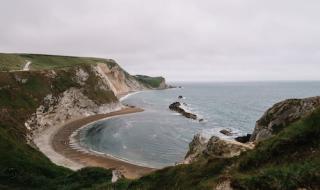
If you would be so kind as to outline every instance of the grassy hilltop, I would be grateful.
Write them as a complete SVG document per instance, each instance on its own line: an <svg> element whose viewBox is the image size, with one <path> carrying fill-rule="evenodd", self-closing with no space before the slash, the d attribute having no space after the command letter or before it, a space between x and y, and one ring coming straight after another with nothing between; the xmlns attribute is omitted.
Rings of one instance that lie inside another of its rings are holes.
<svg viewBox="0 0 320 190"><path fill-rule="evenodd" d="M134 78L141 83L149 87L154 88L158 88L166 80L162 77L153 77L142 75L131 75L121 68L114 60L110 59L97 58L85 57L65 56L55 55L33 54L16 54L0 53L0 72L11 71L21 71L27 62L31 62L30 67L30 71L51 70L59 70L64 69L64 70L78 66L86 66L95 65L99 63L103 63L107 65L111 69L117 65L126 75Z"/></svg>
<svg viewBox="0 0 320 190"><path fill-rule="evenodd" d="M63 56L55 55L31 54L12 54L0 53L0 71L21 70L25 64L29 61L31 61L31 70L57 69L64 68L73 67L79 65L88 65L100 63L105 63L109 66L112 67L116 65L115 61L110 59L95 58L83 57Z"/></svg>

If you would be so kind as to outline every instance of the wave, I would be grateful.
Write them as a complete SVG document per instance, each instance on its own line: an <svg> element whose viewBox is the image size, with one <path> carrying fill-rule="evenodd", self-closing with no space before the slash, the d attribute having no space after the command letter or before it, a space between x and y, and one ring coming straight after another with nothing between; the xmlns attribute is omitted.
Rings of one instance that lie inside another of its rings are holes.
<svg viewBox="0 0 320 190"><path fill-rule="evenodd" d="M120 98L119 99L120 103L121 102L133 95L143 92L141 91L137 91L135 92L131 92L124 96Z"/></svg>

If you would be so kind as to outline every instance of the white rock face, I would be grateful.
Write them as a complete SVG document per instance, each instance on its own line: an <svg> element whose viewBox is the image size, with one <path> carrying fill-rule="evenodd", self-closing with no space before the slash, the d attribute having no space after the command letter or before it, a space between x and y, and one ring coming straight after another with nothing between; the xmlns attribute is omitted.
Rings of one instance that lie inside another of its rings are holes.
<svg viewBox="0 0 320 190"><path fill-rule="evenodd" d="M200 134L196 134L193 139L189 145L189 150L185 157L184 164L188 164L193 162L197 160L201 157L205 157L224 158L228 158L240 155L241 152L254 148L251 144L247 144L241 143L235 141L222 139L216 136L213 136L209 139Z"/></svg>
<svg viewBox="0 0 320 190"><path fill-rule="evenodd" d="M77 82L81 85L84 85L87 80L89 76L90 75L81 68L78 68L76 72L76 78Z"/></svg>
<svg viewBox="0 0 320 190"><path fill-rule="evenodd" d="M114 93L117 96L130 92L142 90L148 89L146 87L141 84L131 76L125 74L123 70L118 66L114 66L111 70L106 64L100 63L98 65L93 68L96 73L102 80L105 85L109 86L109 87Z"/></svg>
<svg viewBox="0 0 320 190"><path fill-rule="evenodd" d="M204 151L209 140L209 139L205 137L201 134L199 133L194 136L193 139L189 145L189 150L185 157L185 160L183 162L184 164L188 164L192 162L197 159L198 156L202 154L203 150Z"/></svg>
<svg viewBox="0 0 320 190"><path fill-rule="evenodd" d="M75 118L111 112L121 109L123 106L118 102L100 105L98 105L92 100L85 96L82 89L75 88L71 88L56 97L49 93L44 99L43 105L39 106L36 111L32 116L32 117L25 122L25 126L30 133L28 139L31 140L32 135L37 133L48 127L60 125L69 120ZM116 96L119 96L129 92L138 91L148 89L144 85L140 84L136 79L126 73L117 65L113 66L110 70L107 64L103 63L98 63L97 65L90 67L94 75L99 78L96 85L99 88L106 91L112 90ZM82 86L84 86L90 75L87 70L80 67L76 71L74 78L75 81ZM52 70L51 72L47 72L48 78L54 78L58 75ZM22 81L19 77L16 80Z"/></svg>
<svg viewBox="0 0 320 190"><path fill-rule="evenodd" d="M122 171L117 170L113 170L112 173L112 181L111 179L112 183L113 183L117 182L119 179L124 178L124 175L120 172Z"/></svg>
<svg viewBox="0 0 320 190"><path fill-rule="evenodd" d="M122 108L122 106L119 102L101 105L98 105L83 94L81 89L71 88L66 91L59 97L55 97L51 94L48 94L44 99L44 104L38 107L35 114L24 124L33 134L43 130L45 128L53 126L60 125L65 122L71 118L75 118L97 114L101 114L110 112L118 110Z"/></svg>

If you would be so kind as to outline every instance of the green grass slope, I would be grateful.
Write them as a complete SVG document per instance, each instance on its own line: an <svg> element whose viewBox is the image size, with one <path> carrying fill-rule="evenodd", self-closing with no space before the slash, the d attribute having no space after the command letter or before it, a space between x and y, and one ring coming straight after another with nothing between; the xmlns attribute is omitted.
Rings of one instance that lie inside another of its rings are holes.
<svg viewBox="0 0 320 190"><path fill-rule="evenodd" d="M162 77L153 77L142 75L138 75L132 76L120 67L114 60L110 59L97 58L87 57L63 56L57 55L31 54L20 54L0 53L0 72L11 71L15 71L22 70L25 64L29 61L31 61L30 70L39 70L66 69L71 68L76 66L91 65L95 65L99 63L105 63L110 69L117 66L124 72L127 77L132 77L141 83L148 87L153 88L159 88L161 83L163 83L165 79Z"/></svg>
<svg viewBox="0 0 320 190"><path fill-rule="evenodd" d="M15 189L20 190L36 189L43 190L41 189L55 190L59 189L64 190L73 189L92 188L100 183L111 184L112 171L100 168L85 168L76 172L70 170L62 167L57 166L54 164L41 153L34 149L18 138L9 133L7 129L12 126L6 126L0 125L0 189L6 189L11 190Z"/></svg>
<svg viewBox="0 0 320 190"><path fill-rule="evenodd" d="M233 179L233 185L240 189L295 189L299 188L316 189L320 189L320 111L318 110L306 118L291 125L272 138L259 144L254 151L247 152L242 155L237 162L236 172Z"/></svg>
<svg viewBox="0 0 320 190"><path fill-rule="evenodd" d="M144 85L149 86L153 88L159 88L160 86L165 80L163 77L151 77L143 75L135 75L134 78L143 84L146 84Z"/></svg>
<svg viewBox="0 0 320 190"><path fill-rule="evenodd" d="M27 61L31 61L31 67L30 65L31 70L41 70L58 69L72 67L79 65L88 65L100 63L106 63L110 67L117 65L113 60L109 59L96 58L82 57L64 56L54 55L32 54L14 54L0 53L0 71L21 70Z"/></svg>
<svg viewBox="0 0 320 190"><path fill-rule="evenodd" d="M37 150L28 145L26 142L27 131L24 123L35 111L43 102L44 97L48 94L52 94L53 96L57 96L69 88L79 88L79 85L74 78L77 67L60 70L55 70L55 77L50 77L51 71L10 72L2 72L0 75L0 189L77 189L87 187L91 187L95 184L102 182L106 183L110 182L111 171L98 168L91 168L82 170L78 172L74 172L68 169L53 164L47 157ZM97 75L90 74L86 82L81 88L84 88L84 94L98 104L109 103L117 100L115 96L111 90L102 90L96 87L98 80ZM92 72L89 66L85 65L78 66L89 73Z"/></svg>

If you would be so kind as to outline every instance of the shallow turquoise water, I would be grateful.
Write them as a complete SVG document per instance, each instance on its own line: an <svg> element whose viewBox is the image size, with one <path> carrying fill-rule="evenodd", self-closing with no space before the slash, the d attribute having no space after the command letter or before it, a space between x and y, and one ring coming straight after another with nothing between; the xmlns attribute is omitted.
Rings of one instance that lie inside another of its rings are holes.
<svg viewBox="0 0 320 190"><path fill-rule="evenodd" d="M182 88L147 91L135 94L127 98L122 102L146 109L144 112L113 118L103 121L99 121L91 125L87 128L81 131L82 140L81 144L95 151L106 153L133 163L154 167L162 167L171 165L182 160L188 149L188 145L195 134L200 132L209 135L218 135L224 138L230 138L219 133L220 129L230 128L238 134L236 135L251 133L254 127L256 121L263 113L267 109L275 103L282 100L290 98L299 98L320 95L320 82L254 82L250 83L188 83L176 84L184 87ZM187 104L186 108L195 113L206 121L201 123L186 118L169 110L168 107L172 102L177 101L180 94L186 98L181 100Z"/></svg>

